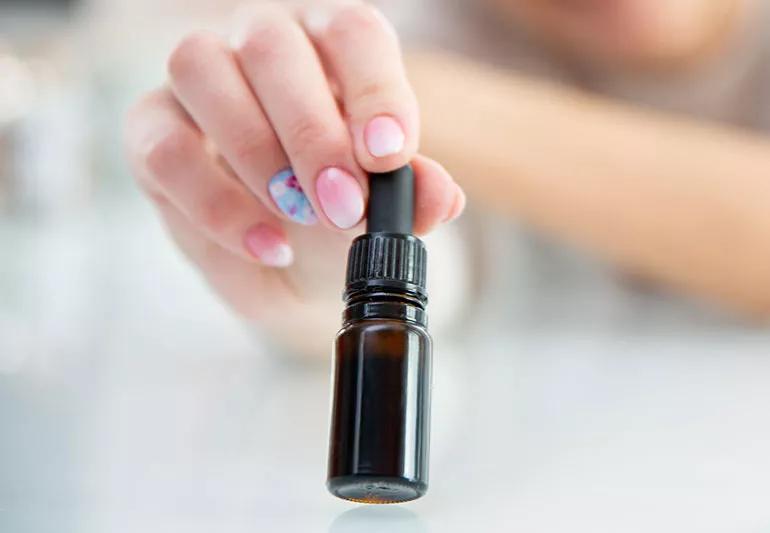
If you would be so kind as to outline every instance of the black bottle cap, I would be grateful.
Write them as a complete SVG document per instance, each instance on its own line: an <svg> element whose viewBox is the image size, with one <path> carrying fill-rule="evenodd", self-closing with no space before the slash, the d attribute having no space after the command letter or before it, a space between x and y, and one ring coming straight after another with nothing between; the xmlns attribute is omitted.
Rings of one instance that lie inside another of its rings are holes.
<svg viewBox="0 0 770 533"><path fill-rule="evenodd" d="M419 239L411 235L384 233L371 234L367 233L356 239L351 247L348 262L345 298L348 299L362 292L382 291L389 292L402 292L415 297L426 303L427 299L426 277L427 255L424 243Z"/></svg>
<svg viewBox="0 0 770 533"><path fill-rule="evenodd" d="M371 175L370 186L371 192L368 219L368 232L354 241L349 251L345 298L349 299L363 292L381 291L405 293L427 303L426 273L427 265L427 253L424 243L412 234L414 206L414 178L412 168L407 166L393 172Z"/></svg>

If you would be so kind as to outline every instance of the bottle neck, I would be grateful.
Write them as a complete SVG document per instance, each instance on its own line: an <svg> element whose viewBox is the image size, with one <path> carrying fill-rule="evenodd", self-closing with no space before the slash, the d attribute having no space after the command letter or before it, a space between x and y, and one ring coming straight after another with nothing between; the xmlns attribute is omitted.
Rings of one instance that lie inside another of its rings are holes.
<svg viewBox="0 0 770 533"><path fill-rule="evenodd" d="M427 316L424 300L405 293L378 291L376 292L360 292L348 296L346 300L346 308L343 314L343 322L346 324L360 320L375 319L392 319L415 323L427 328Z"/></svg>

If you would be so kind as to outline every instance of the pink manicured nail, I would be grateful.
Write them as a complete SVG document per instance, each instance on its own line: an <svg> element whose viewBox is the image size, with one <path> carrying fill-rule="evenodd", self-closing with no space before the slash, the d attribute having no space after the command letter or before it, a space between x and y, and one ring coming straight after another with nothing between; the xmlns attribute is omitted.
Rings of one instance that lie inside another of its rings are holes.
<svg viewBox="0 0 770 533"><path fill-rule="evenodd" d="M363 216L365 206L362 189L358 181L350 173L335 167L329 167L319 174L316 184L316 192L322 208L327 217L338 227L342 229L349 229L357 225Z"/></svg>
<svg viewBox="0 0 770 533"><path fill-rule="evenodd" d="M404 150L405 142L405 134L401 126L394 118L387 116L379 116L370 121L365 130L365 141L370 154L376 157L384 157L397 154Z"/></svg>
<svg viewBox="0 0 770 533"><path fill-rule="evenodd" d="M293 263L293 252L283 236L276 230L264 224L260 224L248 230L244 238L245 245L250 254L261 261L266 266L281 268L287 267Z"/></svg>

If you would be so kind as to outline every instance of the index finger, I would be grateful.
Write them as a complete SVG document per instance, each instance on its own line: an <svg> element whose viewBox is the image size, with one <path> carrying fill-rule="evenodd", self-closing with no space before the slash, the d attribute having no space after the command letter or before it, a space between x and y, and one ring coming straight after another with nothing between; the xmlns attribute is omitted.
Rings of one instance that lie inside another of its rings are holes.
<svg viewBox="0 0 770 533"><path fill-rule="evenodd" d="M357 160L364 169L371 172L386 172L407 164L417 152L419 141L419 116L416 97L408 81L396 33L384 17L373 6L357 1L344 1L310 5L299 10L304 26L335 81L339 84L344 109L352 136Z"/></svg>

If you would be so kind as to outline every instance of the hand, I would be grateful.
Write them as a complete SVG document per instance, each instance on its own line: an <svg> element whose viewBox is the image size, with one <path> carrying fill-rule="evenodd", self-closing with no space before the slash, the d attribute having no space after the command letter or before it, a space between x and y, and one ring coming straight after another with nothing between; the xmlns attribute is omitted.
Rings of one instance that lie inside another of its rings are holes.
<svg viewBox="0 0 770 533"><path fill-rule="evenodd" d="M215 34L198 32L185 37L169 57L169 84L143 97L130 114L126 134L128 155L139 185L154 202L176 242L201 269L215 289L243 316L278 327L289 315L295 325L317 300L331 295L338 301L344 272L345 253L353 236L361 232L368 190L366 173L390 171L411 162L415 171L416 202L415 229L420 235L461 214L465 200L462 190L438 163L417 154L419 131L418 106L404 70L396 32L374 8L362 2L339 3L260 3L238 13L239 27L228 44Z"/></svg>

